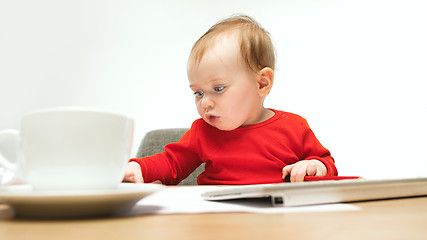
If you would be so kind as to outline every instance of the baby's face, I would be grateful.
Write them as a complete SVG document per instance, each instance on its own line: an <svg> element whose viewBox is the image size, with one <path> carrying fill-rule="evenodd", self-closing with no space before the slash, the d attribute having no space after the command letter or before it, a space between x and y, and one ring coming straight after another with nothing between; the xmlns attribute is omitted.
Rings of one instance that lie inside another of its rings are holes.
<svg viewBox="0 0 427 240"><path fill-rule="evenodd" d="M236 41L224 36L216 45L213 49L207 51L204 55L199 64L189 61L188 68L188 75L190 87L194 92L196 105L199 115L209 124L221 130L232 130L244 125L248 125L260 122L263 99L258 93L257 74L249 70L241 58L239 46Z"/></svg>

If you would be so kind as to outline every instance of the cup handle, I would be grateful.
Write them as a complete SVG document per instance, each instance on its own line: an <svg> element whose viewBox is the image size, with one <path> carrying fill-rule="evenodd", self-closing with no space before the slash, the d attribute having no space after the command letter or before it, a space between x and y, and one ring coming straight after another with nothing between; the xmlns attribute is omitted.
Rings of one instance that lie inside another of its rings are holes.
<svg viewBox="0 0 427 240"><path fill-rule="evenodd" d="M0 131L0 146L5 142L12 138L17 139L19 139L19 131L11 129L7 129L9 130L4 130ZM0 149L0 166L2 166L7 169L14 171L16 170L16 164L5 158L1 151L1 147Z"/></svg>

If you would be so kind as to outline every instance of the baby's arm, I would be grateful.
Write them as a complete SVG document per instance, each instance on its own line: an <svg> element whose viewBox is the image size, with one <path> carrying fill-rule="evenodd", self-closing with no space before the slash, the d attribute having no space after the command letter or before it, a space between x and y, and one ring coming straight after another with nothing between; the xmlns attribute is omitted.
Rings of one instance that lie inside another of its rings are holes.
<svg viewBox="0 0 427 240"><path fill-rule="evenodd" d="M293 182L300 182L304 181L304 177L307 176L325 176L327 173L327 168L321 161L313 159L311 160L304 160L297 162L297 163L285 166L282 170L282 176L283 180L287 175L290 175L290 181Z"/></svg>
<svg viewBox="0 0 427 240"><path fill-rule="evenodd" d="M123 183L124 182L143 183L144 181L142 175L141 166L136 162L129 162L127 165L126 171L123 179Z"/></svg>

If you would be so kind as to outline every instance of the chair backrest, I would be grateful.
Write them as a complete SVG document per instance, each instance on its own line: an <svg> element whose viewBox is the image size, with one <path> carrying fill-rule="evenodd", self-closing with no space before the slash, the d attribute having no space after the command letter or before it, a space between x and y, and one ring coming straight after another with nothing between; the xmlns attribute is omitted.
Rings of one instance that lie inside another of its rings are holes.
<svg viewBox="0 0 427 240"><path fill-rule="evenodd" d="M190 129L186 128L172 128L170 129L160 129L151 131L147 133L142 140L139 147L136 157L140 158L153 155L164 151L164 146L170 143L176 142ZM204 171L204 163L192 173L185 179L177 185L197 185L197 178L200 173Z"/></svg>

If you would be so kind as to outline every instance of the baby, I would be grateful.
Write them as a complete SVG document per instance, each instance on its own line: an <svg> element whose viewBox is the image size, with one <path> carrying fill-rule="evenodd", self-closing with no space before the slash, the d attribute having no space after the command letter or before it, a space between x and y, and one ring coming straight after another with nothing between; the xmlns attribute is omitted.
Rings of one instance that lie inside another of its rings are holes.
<svg viewBox="0 0 427 240"><path fill-rule="evenodd" d="M192 123L191 129L177 142L166 145L164 152L148 157L130 159L123 181L136 183L160 181L164 184L171 185L177 184L184 179L202 163L206 163L205 170L198 177L197 184L212 184L219 185L279 183L289 174L291 183L303 181L305 176L314 176L337 175L337 170L329 151L322 146L303 118L294 114L264 107L264 101L273 86L274 79L275 57L274 48L268 33L254 20L247 16L233 16L214 25L194 44L188 60L187 71L190 88L194 91L196 107L201 118Z"/></svg>

